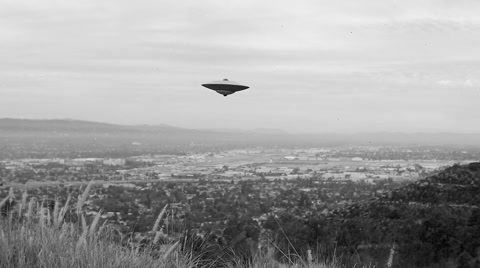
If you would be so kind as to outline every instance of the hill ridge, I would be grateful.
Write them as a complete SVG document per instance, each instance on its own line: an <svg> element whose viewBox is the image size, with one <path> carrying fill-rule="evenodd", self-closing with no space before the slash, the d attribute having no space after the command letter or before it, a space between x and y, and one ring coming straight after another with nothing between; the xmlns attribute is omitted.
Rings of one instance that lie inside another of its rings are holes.
<svg viewBox="0 0 480 268"><path fill-rule="evenodd" d="M434 174L394 190L388 192L379 197L364 201L348 205L346 207L334 210L331 216L338 216L348 218L359 216L361 214L365 217L369 215L368 211L374 206L396 205L429 207L436 206L444 206L470 208L478 208L480 203L480 196L477 194L480 193L480 162L473 162L466 165L454 165ZM357 212L362 210L362 213Z"/></svg>

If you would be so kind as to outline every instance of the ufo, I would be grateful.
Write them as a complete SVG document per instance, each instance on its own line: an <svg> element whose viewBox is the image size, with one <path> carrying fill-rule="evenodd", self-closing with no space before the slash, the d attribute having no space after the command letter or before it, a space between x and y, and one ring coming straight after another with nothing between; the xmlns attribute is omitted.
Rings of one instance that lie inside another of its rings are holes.
<svg viewBox="0 0 480 268"><path fill-rule="evenodd" d="M224 79L221 81L215 81L203 84L201 85L209 89L213 90L222 95L226 96L235 93L235 92L244 90L249 88L248 86L242 85L232 81L229 81L228 79Z"/></svg>

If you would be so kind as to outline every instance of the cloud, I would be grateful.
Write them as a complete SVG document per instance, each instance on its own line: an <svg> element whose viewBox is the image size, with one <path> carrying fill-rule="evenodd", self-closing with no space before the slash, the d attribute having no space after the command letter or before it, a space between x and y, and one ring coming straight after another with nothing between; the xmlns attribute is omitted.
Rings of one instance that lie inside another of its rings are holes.
<svg viewBox="0 0 480 268"><path fill-rule="evenodd" d="M472 79L467 79L465 80L443 80L437 81L437 84L444 87L449 87L454 88L452 87L461 88L476 88L480 87L480 81Z"/></svg>
<svg viewBox="0 0 480 268"><path fill-rule="evenodd" d="M0 33L0 116L67 117L121 123L167 123L189 127L261 127L282 128L289 125L307 129L322 129L321 124L345 130L349 124L358 128L372 121L372 127L384 126L384 130L409 129L408 123L418 114L419 123L434 129L448 128L454 118L450 117L452 100L467 107L464 118L480 112L470 91L454 91L459 88L479 88L480 55L475 48L480 46L479 25L480 1L417 1L372 1L355 3L350 1L236 1L220 2L211 0L173 2L142 0L135 1L117 0L93 1L7 0L0 3L0 24L6 26ZM252 86L248 91L224 98L199 86L204 81L228 78ZM463 129L476 128L464 122ZM389 122L392 117L401 124ZM342 117L340 123L333 117ZM192 114L202 118L194 120Z"/></svg>

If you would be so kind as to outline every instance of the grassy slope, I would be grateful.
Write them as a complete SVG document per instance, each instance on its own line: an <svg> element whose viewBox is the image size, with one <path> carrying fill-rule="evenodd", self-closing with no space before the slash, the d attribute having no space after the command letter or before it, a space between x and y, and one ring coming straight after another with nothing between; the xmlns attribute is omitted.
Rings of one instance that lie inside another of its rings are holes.
<svg viewBox="0 0 480 268"><path fill-rule="evenodd" d="M37 223L15 223L2 220L0 223L1 228L0 235L0 267L119 267L189 267L188 260L184 260L180 258L170 258L165 261L161 258L157 259L152 258L146 251L138 252L134 249L123 248L117 244L95 237L91 237L82 241L76 228L71 228L71 224L65 224L60 228L55 228L52 226L42 226Z"/></svg>
<svg viewBox="0 0 480 268"><path fill-rule="evenodd" d="M6 215L0 215L0 268L15 267L47 267L51 268L62 267L137 267L145 268L152 267L180 268L195 267L217 267L219 264L206 264L200 265L199 256L195 256L188 252L179 250L179 242L164 246L160 248L156 245L157 238L146 248L125 247L114 241L113 229L105 228L106 226L98 226L100 214L88 224L85 218L85 213L82 208L91 186L91 183L75 206L69 206L69 200L62 206L58 201L52 211L44 208L32 198L27 204L28 197L24 195L21 201ZM272 251L262 254L255 255L251 263L247 264L237 261L222 263L229 268L250 268L297 267L320 268L338 267L334 264L301 262L294 265L283 265L274 260ZM67 223L63 221L66 210L76 207L78 216L81 220L81 224ZM12 188L9 195L0 202L0 211L14 199ZM157 233L159 223L163 216L163 211L159 216L152 231Z"/></svg>

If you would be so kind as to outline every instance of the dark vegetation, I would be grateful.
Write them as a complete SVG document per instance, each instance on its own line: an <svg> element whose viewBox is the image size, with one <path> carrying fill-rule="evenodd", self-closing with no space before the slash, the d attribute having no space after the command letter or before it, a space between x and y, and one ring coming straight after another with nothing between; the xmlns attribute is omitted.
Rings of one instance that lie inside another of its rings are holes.
<svg viewBox="0 0 480 268"><path fill-rule="evenodd" d="M435 174L404 186L393 186L393 182L385 181L382 185L324 182L313 191L306 192L300 190L314 185L314 181L301 179L287 182L247 181L236 184L203 180L196 182L174 182L154 184L150 188L138 183L132 188L113 186L106 188L93 188L94 193L90 197L93 210L115 211L108 221L113 224L117 223L119 230L132 237L137 233L148 232L161 208L167 204L171 204L168 210L170 220L164 231L170 237L186 236L187 241L193 241L186 246L198 252L204 262L240 258L250 260L257 254L274 247L276 260L286 263L307 260L309 250L323 260L335 261L350 266L357 264L383 266L394 248L393 264L399 267L434 267L438 265L448 267L477 267L480 259L480 199L480 163L472 163L464 166L455 165ZM60 188L55 191L57 197L65 198L69 193L76 197L81 190L77 188ZM39 188L30 195L49 197L50 193ZM376 191L390 187L390 191L379 195ZM264 195L277 191L278 195ZM351 200L341 206L342 200ZM367 193L361 197L357 193Z"/></svg>
<svg viewBox="0 0 480 268"><path fill-rule="evenodd" d="M464 166L454 165L439 173L388 193L382 197L348 206L338 210L328 218L330 222L334 222L338 225L336 239L338 245L355 250L360 245L378 245L385 244L396 245L399 256L396 263L401 267L427 267L433 264L446 264L458 262L461 256L468 256L470 260L467 267L477 267L480 261L480 197L480 163L472 163Z"/></svg>

